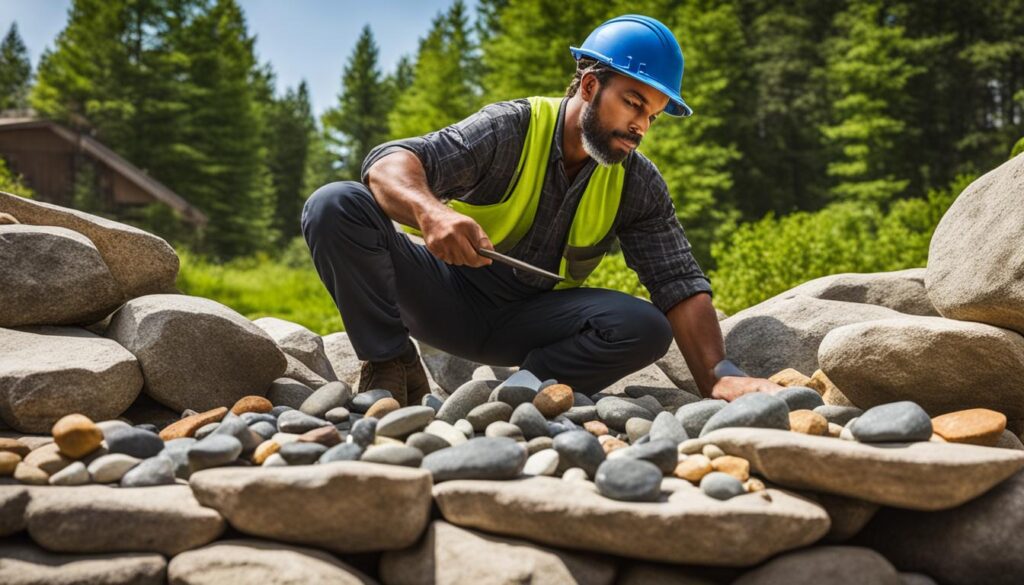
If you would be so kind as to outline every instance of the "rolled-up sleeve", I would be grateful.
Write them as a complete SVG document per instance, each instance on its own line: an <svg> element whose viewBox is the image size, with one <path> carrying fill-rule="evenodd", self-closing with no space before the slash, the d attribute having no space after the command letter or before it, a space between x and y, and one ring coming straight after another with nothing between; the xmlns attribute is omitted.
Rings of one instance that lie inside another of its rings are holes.
<svg viewBox="0 0 1024 585"><path fill-rule="evenodd" d="M511 155L518 156L522 141L523 104L515 101L491 104L463 120L437 131L421 136L390 141L374 148L363 161L361 177L365 185L370 167L380 159L400 149L408 150L417 156L424 168L429 189L442 200L461 196L470 191L485 178L498 158L506 158ZM525 101L525 123L529 123L529 105Z"/></svg>
<svg viewBox="0 0 1024 585"><path fill-rule="evenodd" d="M678 220L666 185L660 174L655 170L644 180L639 181L639 188L643 190L633 201L643 205L628 223L619 227L617 233L627 265L637 273L641 282L648 289L653 304L666 313L676 304L698 293L712 293L710 281L702 271L692 253L692 249Z"/></svg>

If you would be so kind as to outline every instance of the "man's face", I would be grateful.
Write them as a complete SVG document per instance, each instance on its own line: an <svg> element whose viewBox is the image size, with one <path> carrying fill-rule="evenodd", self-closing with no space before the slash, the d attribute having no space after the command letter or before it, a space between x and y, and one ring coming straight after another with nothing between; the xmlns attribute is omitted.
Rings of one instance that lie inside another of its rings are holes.
<svg viewBox="0 0 1024 585"><path fill-rule="evenodd" d="M626 76L614 74L603 87L595 81L593 85L596 89L591 100L583 108L580 122L583 145L588 155L601 165L613 165L621 162L638 146L654 120L668 104L668 97L653 88Z"/></svg>

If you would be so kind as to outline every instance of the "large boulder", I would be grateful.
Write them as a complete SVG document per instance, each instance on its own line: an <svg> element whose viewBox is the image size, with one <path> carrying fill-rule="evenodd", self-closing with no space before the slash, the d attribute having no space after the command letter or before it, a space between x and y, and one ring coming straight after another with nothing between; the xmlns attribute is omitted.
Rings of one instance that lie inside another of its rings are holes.
<svg viewBox="0 0 1024 585"><path fill-rule="evenodd" d="M159 402L177 411L188 408L199 411L232 405L243 396L265 394L272 382L286 370L286 358L274 341L261 329L228 307L208 299L182 295L150 295L130 300L116 313L105 335L119 343L138 358L146 381L144 391Z"/></svg>
<svg viewBox="0 0 1024 585"><path fill-rule="evenodd" d="M327 335L322 338L325 354L338 379L345 382L354 388L356 387L361 367L361 362L357 356L346 331Z"/></svg>
<svg viewBox="0 0 1024 585"><path fill-rule="evenodd" d="M820 342L830 331L841 326L873 320L898 317L902 314L889 308L868 304L818 299L801 295L785 298L774 298L744 310L720 322L728 357L749 375L766 378L786 368L793 368L807 375L819 368L817 355ZM673 345L665 356L656 362L669 378L680 388L699 395L694 381L679 350Z"/></svg>
<svg viewBox="0 0 1024 585"><path fill-rule="evenodd" d="M903 583L897 571L887 559L875 551L866 548L843 546L824 546L788 553L777 557L734 581L732 585L817 585L821 584L836 585L859 585L867 583L874 585L899 585Z"/></svg>
<svg viewBox="0 0 1024 585"><path fill-rule="evenodd" d="M778 485L846 496L880 504L920 510L937 510L951 508L978 496L1024 468L1024 452L970 445L937 442L891 443L881 446L774 429L728 428L712 432L700 438L704 443L717 445L727 453L748 459L752 472Z"/></svg>
<svg viewBox="0 0 1024 585"><path fill-rule="evenodd" d="M419 349L424 366L430 376L444 392L446 396L451 394L460 386L471 379L474 372L481 364L453 355L419 341Z"/></svg>
<svg viewBox="0 0 1024 585"><path fill-rule="evenodd" d="M427 470L355 461L341 461L320 465L265 468L222 468L199 471L190 477L190 484L199 502L220 512L237 530L250 535L323 548L340 553L366 552L401 549L414 544L427 526L431 505L431 475Z"/></svg>
<svg viewBox="0 0 1024 585"><path fill-rule="evenodd" d="M714 500L696 489L674 491L654 504L617 501L600 496L589 482L568 482L562 479L538 476L527 479L505 481L457 480L434 485L434 498L444 517L450 523L501 535L522 538L545 545L661 562L722 566L750 566L785 550L807 546L828 533L829 519L823 508L804 499L776 489L737 496L727 501ZM681 534L700 535L684 542L679 539Z"/></svg>
<svg viewBox="0 0 1024 585"><path fill-rule="evenodd" d="M806 282L776 296L776 299L790 298L800 295L819 299L870 304L889 308L901 313L925 316L937 316L938 313L929 298L925 286L925 268L913 268L898 271L875 273L842 273L817 278Z"/></svg>
<svg viewBox="0 0 1024 585"><path fill-rule="evenodd" d="M0 416L7 425L24 432L48 433L56 421L67 414L79 413L98 421L114 418L122 414L137 397L143 385L143 376L136 358L116 342L95 335L83 329L70 327L28 327L20 329L0 329Z"/></svg>
<svg viewBox="0 0 1024 585"><path fill-rule="evenodd" d="M456 585L467 583L482 585L492 584L527 583L534 585L589 584L612 584L616 569L614 561L597 556L547 548L521 540L504 538L464 529L442 521L434 521L416 547L387 553L381 557L380 570L382 580L389 585Z"/></svg>
<svg viewBox="0 0 1024 585"><path fill-rule="evenodd" d="M1024 540L1021 536L1021 528L1024 524L1024 472L1017 474L983 495L959 507L944 511L927 513L885 508L881 510L855 541L879 551L901 570L924 573L941 578L942 583L961 585L984 583L990 585L1017 585L1024 574Z"/></svg>
<svg viewBox="0 0 1024 585"><path fill-rule="evenodd" d="M319 376L328 381L333 381L338 379L325 352L324 340L319 336L301 325L273 317L263 317L252 322L265 331L278 345L286 355L292 356Z"/></svg>
<svg viewBox="0 0 1024 585"><path fill-rule="evenodd" d="M12 327L25 325L84 325L100 320L123 302L123 295L97 249L89 239L78 233L64 228L21 225L0 225L0 294L0 327Z"/></svg>
<svg viewBox="0 0 1024 585"><path fill-rule="evenodd" d="M851 325L833 330L823 340L819 349L819 358L823 371L851 402L862 408L895 401L910 400L917 403L933 416L970 408L986 408L1002 412L1011 420L1024 419L1024 337L1012 331L983 324L933 317L905 316Z"/></svg>
<svg viewBox="0 0 1024 585"><path fill-rule="evenodd" d="M318 585L371 585L374 581L331 555L317 550L266 541L243 539L217 541L204 547L179 554L173 558L167 568L168 581L176 585L218 585L226 583L259 583L263 585L295 585L299 584Z"/></svg>
<svg viewBox="0 0 1024 585"><path fill-rule="evenodd" d="M0 211L13 215L22 224L56 226L65 228L81 233L93 242L123 293L129 298L156 293L176 292L175 281L179 267L179 260L173 249L165 240L131 226L79 211L0 192Z"/></svg>
<svg viewBox="0 0 1024 585"><path fill-rule="evenodd" d="M931 301L943 316L954 319L975 321L1010 329L1024 334L1024 245L1024 205L1024 156L1019 155L974 181L953 203L935 229L929 250L926 284Z"/></svg>
<svg viewBox="0 0 1024 585"><path fill-rule="evenodd" d="M45 584L60 585L83 584L121 585L164 585L167 562L161 555L152 553L131 553L75 555L52 553L26 542L13 542L0 545L0 583L7 585L34 585Z"/></svg>
<svg viewBox="0 0 1024 585"><path fill-rule="evenodd" d="M28 533L34 541L50 551L87 553L102 552L156 552L169 556L209 543L219 537L225 528L224 519L214 510L200 506L187 485L172 485L126 489L97 485L33 488L26 515Z"/></svg>

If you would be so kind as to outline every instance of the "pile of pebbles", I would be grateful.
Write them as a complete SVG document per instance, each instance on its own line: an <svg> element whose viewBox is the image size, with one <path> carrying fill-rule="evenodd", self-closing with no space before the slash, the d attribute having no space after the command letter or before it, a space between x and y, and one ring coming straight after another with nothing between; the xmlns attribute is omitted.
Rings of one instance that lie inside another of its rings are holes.
<svg viewBox="0 0 1024 585"><path fill-rule="evenodd" d="M187 481L195 471L224 466L299 466L344 461L361 461L428 469L436 483L456 479L504 480L523 476L557 476L569 481L591 480L601 495L618 501L658 502L663 478L673 477L696 484L705 495L721 500L766 489L764 480L750 475L750 462L700 438L726 427L768 428L866 443L944 441L993 446L1007 425L1005 415L977 408L931 419L919 405L908 401L880 405L864 411L855 407L826 405L817 389L793 385L774 395L750 393L732 402L695 399L672 412L651 396L595 395L596 401L554 380L542 381L524 369L504 380L470 380L445 399L429 394L422 404L402 407L387 390L377 389L355 395L344 381L324 384L296 408L273 404L262 396L246 396L231 406L200 412L185 410L181 419L161 429L149 424L132 425L122 420L95 422L80 414L66 415L52 427L53 442L39 441L35 449L21 439L0 439L0 477L9 476L24 484L73 486L94 483L136 487L165 485Z"/></svg>

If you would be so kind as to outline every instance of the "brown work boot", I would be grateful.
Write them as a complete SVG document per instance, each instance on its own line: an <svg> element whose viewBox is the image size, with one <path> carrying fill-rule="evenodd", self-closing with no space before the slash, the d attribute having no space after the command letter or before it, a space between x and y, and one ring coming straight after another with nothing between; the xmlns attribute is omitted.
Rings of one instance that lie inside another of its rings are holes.
<svg viewBox="0 0 1024 585"><path fill-rule="evenodd" d="M405 353L389 360L375 362L367 361L362 363L357 393L361 393L378 388L388 390L397 401L403 406L419 404L423 397L430 392L427 376L415 347L410 341Z"/></svg>

